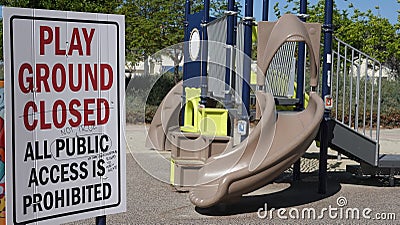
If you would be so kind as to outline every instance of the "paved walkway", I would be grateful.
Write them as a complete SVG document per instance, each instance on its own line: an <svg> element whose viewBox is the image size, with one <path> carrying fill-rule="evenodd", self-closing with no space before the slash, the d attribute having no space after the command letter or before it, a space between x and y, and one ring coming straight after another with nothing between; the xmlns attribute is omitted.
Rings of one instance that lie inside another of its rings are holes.
<svg viewBox="0 0 400 225"><path fill-rule="evenodd" d="M195 208L190 202L187 193L180 193L168 184L169 172L168 152L149 151L144 148L145 133L144 126L136 126L128 125L126 136L128 146L127 155L127 212L108 216L107 224L247 224L400 224L400 210L399 206L400 192L399 181L396 179L396 187L388 187L388 180L383 177L357 177L345 172L343 165L357 162L342 158L341 162L336 159L336 152L330 152L328 190L327 194L323 195L317 193L318 181L317 173L318 163L316 148L312 146L302 162L302 181L293 183L291 179L290 170L280 176L275 182L244 197L240 201L225 209L221 207L206 211ZM382 131L381 135L382 145L398 149L400 138L400 129ZM95 224L94 219L90 219L71 223L72 224ZM384 216L390 217L396 215L396 220L378 220L375 218ZM352 218L351 211L360 211L359 219ZM269 210L266 218L258 218L266 213L261 209L266 206ZM307 212L315 210L315 216L320 218L309 218ZM367 218L362 215L363 209L368 215L372 218ZM298 211L300 219L290 219L290 216L296 217ZM286 212L281 211L278 214L277 208L285 208ZM328 210L332 211L330 216Z"/></svg>

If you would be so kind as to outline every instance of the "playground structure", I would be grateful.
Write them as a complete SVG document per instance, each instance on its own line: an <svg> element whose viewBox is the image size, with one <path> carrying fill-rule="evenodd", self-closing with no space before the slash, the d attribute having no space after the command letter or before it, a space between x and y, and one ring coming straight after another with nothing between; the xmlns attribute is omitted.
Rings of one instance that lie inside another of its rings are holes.
<svg viewBox="0 0 400 225"><path fill-rule="evenodd" d="M379 128L381 84L381 63L335 38L338 47L332 50L332 19L333 1L326 0L324 30L324 49L322 72L322 99L317 95L320 67L319 53L321 25L304 23L305 18L292 15L285 15L277 22L267 22L268 1L264 1L263 22L258 22L257 69L257 83L251 83L251 54L253 18L253 4L251 0L246 0L244 21L238 22L233 1L228 1L228 10L225 17L219 19L209 18L209 1L204 1L204 9L191 15L190 1L186 0L186 23L184 53L185 57L183 82L176 85L164 99L157 111L149 130L147 144L151 148L161 150L171 150L171 183L177 187L190 191L190 200L197 206L204 208L223 202L228 202L267 184L289 167L294 164L294 179L299 177L299 160L314 139L320 140L319 193L325 193L327 186L327 151L329 147L375 168L385 168L389 170L390 183L394 184L393 176L395 169L400 168L400 155L390 154L380 154L379 141ZM249 135L250 105L250 93L255 92L258 124ZM305 74L306 46L309 60L310 86L308 105L305 108ZM219 100L225 108L206 107L211 98ZM362 59L372 64L372 71L360 71ZM306 14L306 1L301 1L300 15ZM235 129L240 136L241 142L235 146ZM277 105L290 106L293 111L281 110ZM372 89L372 95L367 97L367 87ZM226 45L214 45L211 41L226 43Z"/></svg>

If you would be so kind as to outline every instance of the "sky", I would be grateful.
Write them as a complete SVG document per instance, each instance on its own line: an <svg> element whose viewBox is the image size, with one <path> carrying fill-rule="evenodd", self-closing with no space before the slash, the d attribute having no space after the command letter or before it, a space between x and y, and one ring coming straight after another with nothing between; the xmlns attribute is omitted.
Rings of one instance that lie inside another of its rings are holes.
<svg viewBox="0 0 400 225"><path fill-rule="evenodd" d="M397 22L397 11L400 10L400 4L395 0L338 0L334 0L334 1L339 9L348 9L349 3L352 3L356 9L358 9L363 12L365 12L370 8L375 15L380 15L381 17L388 18L391 23L393 24ZM277 20L274 14L273 7L278 1L281 8L286 4L287 0L269 0L269 21ZM261 20L262 16L262 0L254 0L254 15L257 21ZM319 0L308 0L309 3L314 4ZM245 0L241 0L241 5L244 6L244 1ZM375 6L379 6L379 10L375 9ZM244 11L244 7L243 7L242 11Z"/></svg>
<svg viewBox="0 0 400 225"><path fill-rule="evenodd" d="M393 24L397 22L397 11L400 10L400 4L395 0L335 0L334 2L336 3L339 9L347 9L350 2L353 4L355 8L359 9L364 12L371 8L373 13L389 19L389 21ZM282 8L286 4L287 0L270 0L269 13L269 20L277 20L274 14L273 7L277 1L280 5ZM261 20L262 16L262 0L254 0L254 15L257 21ZM315 4L318 0L308 0L311 4ZM245 0L240 0L243 7ZM375 9L375 6L379 6L379 10ZM2 17L2 10L0 10L0 17Z"/></svg>

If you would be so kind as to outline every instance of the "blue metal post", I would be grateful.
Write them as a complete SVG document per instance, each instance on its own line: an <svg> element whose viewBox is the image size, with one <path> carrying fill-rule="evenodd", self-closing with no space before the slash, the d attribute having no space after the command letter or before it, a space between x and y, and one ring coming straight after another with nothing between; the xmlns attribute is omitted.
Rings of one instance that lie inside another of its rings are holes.
<svg viewBox="0 0 400 225"><path fill-rule="evenodd" d="M190 15L191 5L190 0L186 0L185 3L185 19L187 22L188 18L189 13Z"/></svg>
<svg viewBox="0 0 400 225"><path fill-rule="evenodd" d="M227 22L227 36L226 43L228 48L226 50L226 64L225 85L225 105L228 107L232 106L231 105L231 93L229 93L230 89L231 77L232 79L231 75L233 72L233 65L231 65L231 60L233 52L232 53L234 41L234 23L235 15L232 14L235 8L235 1L233 0L228 0L228 10L230 14L228 15Z"/></svg>
<svg viewBox="0 0 400 225"><path fill-rule="evenodd" d="M262 20L264 21L268 21L269 13L269 0L263 0L263 7Z"/></svg>
<svg viewBox="0 0 400 225"><path fill-rule="evenodd" d="M210 4L210 0L204 0L204 5L205 17L203 22L206 23L210 22L209 21Z"/></svg>
<svg viewBox="0 0 400 225"><path fill-rule="evenodd" d="M208 28L204 27L202 28L203 32L202 45L202 49L201 76L201 97L200 104L205 106L207 102L206 100L207 94L208 85L207 84L207 70L208 50L208 42L207 29ZM204 15L203 24L207 24L209 21L210 1L211 0L204 0Z"/></svg>
<svg viewBox="0 0 400 225"><path fill-rule="evenodd" d="M332 43L333 27L333 21L332 17L333 13L333 0L325 0L325 16L323 28L324 28L324 45L323 64L322 87L322 97L330 95L330 85L329 87L331 76ZM320 133L320 138L321 144L320 148L319 171L319 183L318 192L322 194L326 194L327 184L327 160L328 142L329 130L328 123L330 116L330 110L325 109L324 118L321 124Z"/></svg>
<svg viewBox="0 0 400 225"><path fill-rule="evenodd" d="M190 5L190 0L186 0L185 5L185 17L184 26L185 24L184 31L184 45L185 45L184 49L184 53L185 57L189 57L188 43L190 36L189 32L188 23L191 6ZM187 65L188 64L184 63L183 67L183 80L189 79L188 78L188 74Z"/></svg>
<svg viewBox="0 0 400 225"><path fill-rule="evenodd" d="M250 88L251 64L252 42L252 36L253 14L253 0L245 0L245 14L244 21L245 19L244 26L245 24L244 33L244 51L245 55L243 65L243 75L242 96L242 119L248 121L249 121L250 110ZM247 121L247 126L246 130L248 135L249 129L249 124ZM242 136L242 140L248 136L246 135Z"/></svg>
<svg viewBox="0 0 400 225"><path fill-rule="evenodd" d="M234 29L233 42L235 46L237 43L237 30L238 20L236 16L234 19ZM234 11L237 12L239 12L239 9L237 5L234 6Z"/></svg>
<svg viewBox="0 0 400 225"><path fill-rule="evenodd" d="M305 62L305 45L304 41L299 43L298 52L297 77L297 83L296 96L299 100L299 102L296 107L297 110L300 111L304 109L304 80L305 72L304 68ZM300 163L300 159L294 164L293 169L293 180L297 181L301 179ZM300 3L300 14L304 14L303 15L307 14L307 0L301 0ZM304 22L306 22L306 18L304 17L300 19Z"/></svg>
<svg viewBox="0 0 400 225"><path fill-rule="evenodd" d="M234 21L233 40L233 45L236 45L237 43L237 28L238 22L237 17L234 17ZM230 84L231 88L234 89L236 88L236 72L237 71L233 70ZM236 4L234 7L234 11L237 12L238 12L238 7ZM232 54L236 54L234 51Z"/></svg>
<svg viewBox="0 0 400 225"><path fill-rule="evenodd" d="M184 23L185 27L184 28L184 42L187 42L189 41L190 36L189 31L190 33L188 26L188 22L191 9L191 5L190 0L186 0L185 3L185 19ZM189 48L185 48L186 51L184 52L185 56L189 54L188 49ZM184 79L186 78L185 75L186 73L187 75L187 70L186 72L184 68ZM185 68L185 63L184 66ZM186 44L188 43L184 43Z"/></svg>
<svg viewBox="0 0 400 225"><path fill-rule="evenodd" d="M299 43L298 51L298 55L297 74L297 85L296 96L299 100L299 102L297 106L298 110L303 110L304 108L304 80L305 72L304 68L305 62L305 45L304 41ZM300 3L300 14L306 14L307 12L307 0L301 0ZM304 17L300 19L304 22L306 22L306 17L305 19Z"/></svg>
<svg viewBox="0 0 400 225"><path fill-rule="evenodd" d="M104 215L102 216L100 216L96 217L96 225L106 225L106 216Z"/></svg>
<svg viewBox="0 0 400 225"><path fill-rule="evenodd" d="M185 3L185 17L184 26L185 24L184 31L184 55L185 57L189 57L188 43L190 36L189 31L190 33L188 26L188 22L191 9L191 4L190 0L186 0ZM185 62L183 66L183 80L189 79L188 78L188 74L187 63ZM183 125L184 123L184 118L185 112L183 107L182 110L182 116L180 120L180 125ZM182 104L185 104L186 100L185 96L185 92L183 90L182 97ZM187 60L186 58L185 61Z"/></svg>

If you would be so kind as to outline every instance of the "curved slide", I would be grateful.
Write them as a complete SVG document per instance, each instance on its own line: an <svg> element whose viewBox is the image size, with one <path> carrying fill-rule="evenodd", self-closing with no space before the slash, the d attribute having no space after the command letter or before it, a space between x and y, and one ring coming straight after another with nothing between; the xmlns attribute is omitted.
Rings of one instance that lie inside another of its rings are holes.
<svg viewBox="0 0 400 225"><path fill-rule="evenodd" d="M179 127L179 113L181 101L181 97L183 90L183 81L181 81L177 84L176 84L164 98L157 110L154 116L149 129L146 141L146 147L151 148L157 150L165 150L166 136L168 129L172 127Z"/></svg>
<svg viewBox="0 0 400 225"><path fill-rule="evenodd" d="M201 208L206 208L242 195L248 193L266 185L289 167L303 155L316 136L324 113L324 105L322 100L315 91L310 93L308 107L301 112L276 112L273 94L257 92L258 106L262 111L261 119L258 124L246 139L238 145L208 159L203 167L199 170L196 184L190 192L190 199L192 203ZM285 14L276 23L264 22L259 22L259 34L267 39L259 39L258 47L260 52L258 61L261 74L265 75L273 56L281 45L286 41L304 41L310 49L310 65L311 75L310 84L314 90L318 84L319 58L319 41L321 28L320 24L306 24L302 22L294 15ZM163 101L158 110L149 131L149 139L152 143L152 148L163 149L165 144L165 132L162 127L168 127L172 124L169 116L173 116L180 103L180 95L182 91L182 86L176 86ZM257 83L262 86L265 82L265 76L257 76Z"/></svg>
<svg viewBox="0 0 400 225"><path fill-rule="evenodd" d="M232 149L227 149L220 155L209 158L205 165L199 172L197 184L190 193L191 202L200 207L205 208L255 190L264 186L279 175L301 157L315 138L324 112L324 105L321 98L315 93L311 93L308 107L303 112L282 112L276 113L274 99L272 94L257 92L257 101L262 113L261 119L248 138ZM166 138L166 132L162 127L170 127L174 120L173 116L179 107L182 88L182 82L173 88L160 105L150 127L146 145L155 149L164 150Z"/></svg>
<svg viewBox="0 0 400 225"><path fill-rule="evenodd" d="M253 131L245 141L236 146L230 151L209 159L199 172L197 184L190 193L190 201L198 207L205 208L223 202L250 192L264 186L274 179L301 157L315 138L324 112L324 105L322 99L314 92L310 92L308 107L301 112L283 112L275 113L275 104L272 94L264 93L258 93L258 103L262 112L261 119ZM265 75L275 54L281 45L288 41L303 41L310 49L310 83L312 90L316 88L318 84L319 58L319 44L321 24L305 24L294 15L286 14L276 22L259 22L258 26L260 38L258 40L258 51L257 60L259 68L259 75L257 79L258 85L265 85Z"/></svg>
<svg viewBox="0 0 400 225"><path fill-rule="evenodd" d="M314 139L318 131L319 125L323 115L324 107L322 100L316 93L311 93L309 105L306 110L299 112L285 112L276 114L274 100L272 94L262 93L257 93L259 103L264 110L260 121L247 139L229 151L218 156L209 159L206 164L199 172L199 178L196 185L190 193L190 200L198 207L205 208L252 191L264 186L283 172L302 156Z"/></svg>

